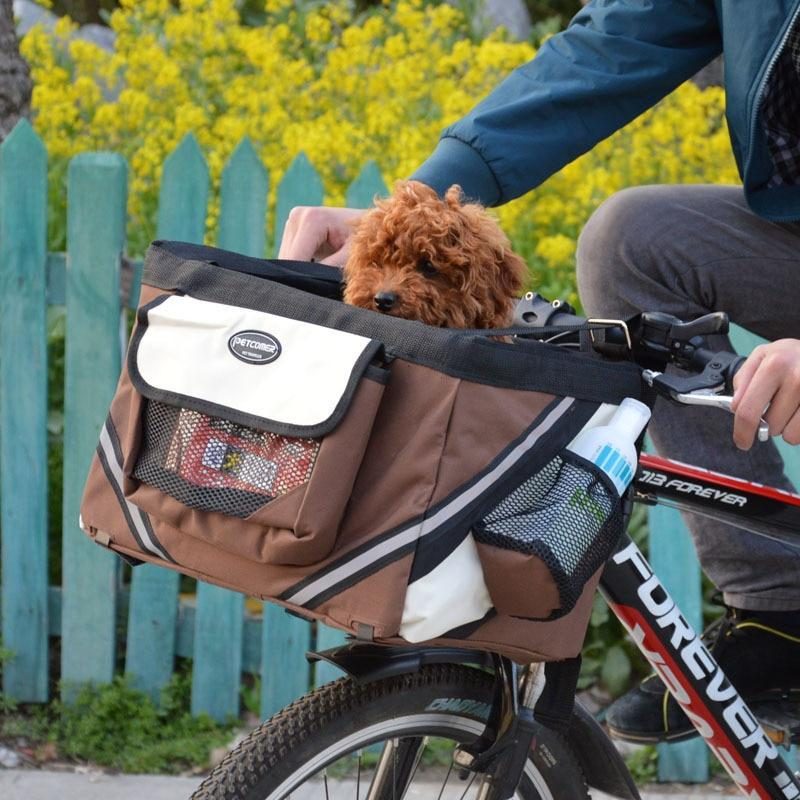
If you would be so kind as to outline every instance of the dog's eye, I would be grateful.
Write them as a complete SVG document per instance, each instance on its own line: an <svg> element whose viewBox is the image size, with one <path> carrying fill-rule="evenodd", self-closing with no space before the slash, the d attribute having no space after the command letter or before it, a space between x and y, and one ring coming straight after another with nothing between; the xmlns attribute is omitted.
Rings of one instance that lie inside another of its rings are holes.
<svg viewBox="0 0 800 800"><path fill-rule="evenodd" d="M418 269L421 273L427 277L433 277L437 275L438 271L431 261L426 259L421 259L418 263Z"/></svg>

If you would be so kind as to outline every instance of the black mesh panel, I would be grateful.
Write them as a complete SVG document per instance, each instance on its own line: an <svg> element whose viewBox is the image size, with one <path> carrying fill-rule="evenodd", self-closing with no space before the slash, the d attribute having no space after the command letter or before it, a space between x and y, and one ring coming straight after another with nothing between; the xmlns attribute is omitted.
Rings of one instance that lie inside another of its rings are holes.
<svg viewBox="0 0 800 800"><path fill-rule="evenodd" d="M269 501L307 482L310 477L320 446L319 440L283 436L246 427L218 418L148 400L143 419L143 440L133 476L145 484L155 487L190 507L245 518Z"/></svg>
<svg viewBox="0 0 800 800"><path fill-rule="evenodd" d="M497 547L537 556L545 563L558 587L562 604L557 616L567 612L573 607L587 581L609 556L622 531L623 516L619 499L614 491L582 464L566 461L564 457L557 456L535 475L527 480L502 501L474 528L475 540Z"/></svg>

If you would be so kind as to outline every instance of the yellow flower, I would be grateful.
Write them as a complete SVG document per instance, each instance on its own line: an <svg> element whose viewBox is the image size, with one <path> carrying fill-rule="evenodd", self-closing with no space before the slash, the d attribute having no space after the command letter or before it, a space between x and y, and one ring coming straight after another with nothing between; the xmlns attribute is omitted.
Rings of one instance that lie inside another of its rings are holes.
<svg viewBox="0 0 800 800"><path fill-rule="evenodd" d="M575 240L560 233L554 235L541 238L536 246L535 254L544 260L548 267L553 267L559 266L573 259L575 253L576 245Z"/></svg>
<svg viewBox="0 0 800 800"><path fill-rule="evenodd" d="M328 202L343 203L347 188L369 158L378 162L387 185L408 176L434 148L442 129L464 114L512 70L536 54L531 44L509 41L501 31L475 42L463 12L447 4L433 5L420 0L386 0L368 15L356 16L353 0L298 5L294 0L264 0L267 24L252 28L241 23L233 0L122 0L109 21L117 36L113 54L70 37L75 24L63 17L53 34L35 26L20 42L34 79L34 125L49 150L53 196L58 198L67 159L86 149L111 149L121 152L129 162L129 252L141 253L154 235L159 183L164 160L189 131L195 134L208 164L212 190L206 219L208 240L213 242L219 218L219 185L225 164L241 138L248 136L269 172L271 209L282 176L299 152L304 151L320 175ZM497 211L516 249L531 263L531 286L574 301L574 243L583 223L604 199L625 186L657 182L734 182L737 178L724 117L724 94L718 87L703 91L689 83L533 191Z"/></svg>

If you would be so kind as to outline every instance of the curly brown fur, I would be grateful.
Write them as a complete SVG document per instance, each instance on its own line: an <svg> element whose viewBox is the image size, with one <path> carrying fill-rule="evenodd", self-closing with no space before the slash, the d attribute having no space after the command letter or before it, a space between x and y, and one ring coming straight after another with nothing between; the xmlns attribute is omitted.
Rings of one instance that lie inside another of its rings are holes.
<svg viewBox="0 0 800 800"><path fill-rule="evenodd" d="M376 207L360 218L352 238L351 248L344 270L345 288L344 299L347 303L439 327L470 328L500 328L510 323L514 305L528 271L524 261L512 252L509 241L492 216L479 204L462 202L460 186L452 186L442 200L430 187L418 182L398 182L392 197L377 201Z"/></svg>

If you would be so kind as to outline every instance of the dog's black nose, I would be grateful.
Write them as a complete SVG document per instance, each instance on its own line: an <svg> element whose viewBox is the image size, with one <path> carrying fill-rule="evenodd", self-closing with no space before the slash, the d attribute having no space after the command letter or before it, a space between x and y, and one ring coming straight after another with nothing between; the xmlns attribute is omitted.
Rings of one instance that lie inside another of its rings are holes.
<svg viewBox="0 0 800 800"><path fill-rule="evenodd" d="M397 295L393 292L379 292L374 297L375 306L379 311L384 312L389 311L395 304L397 300Z"/></svg>

